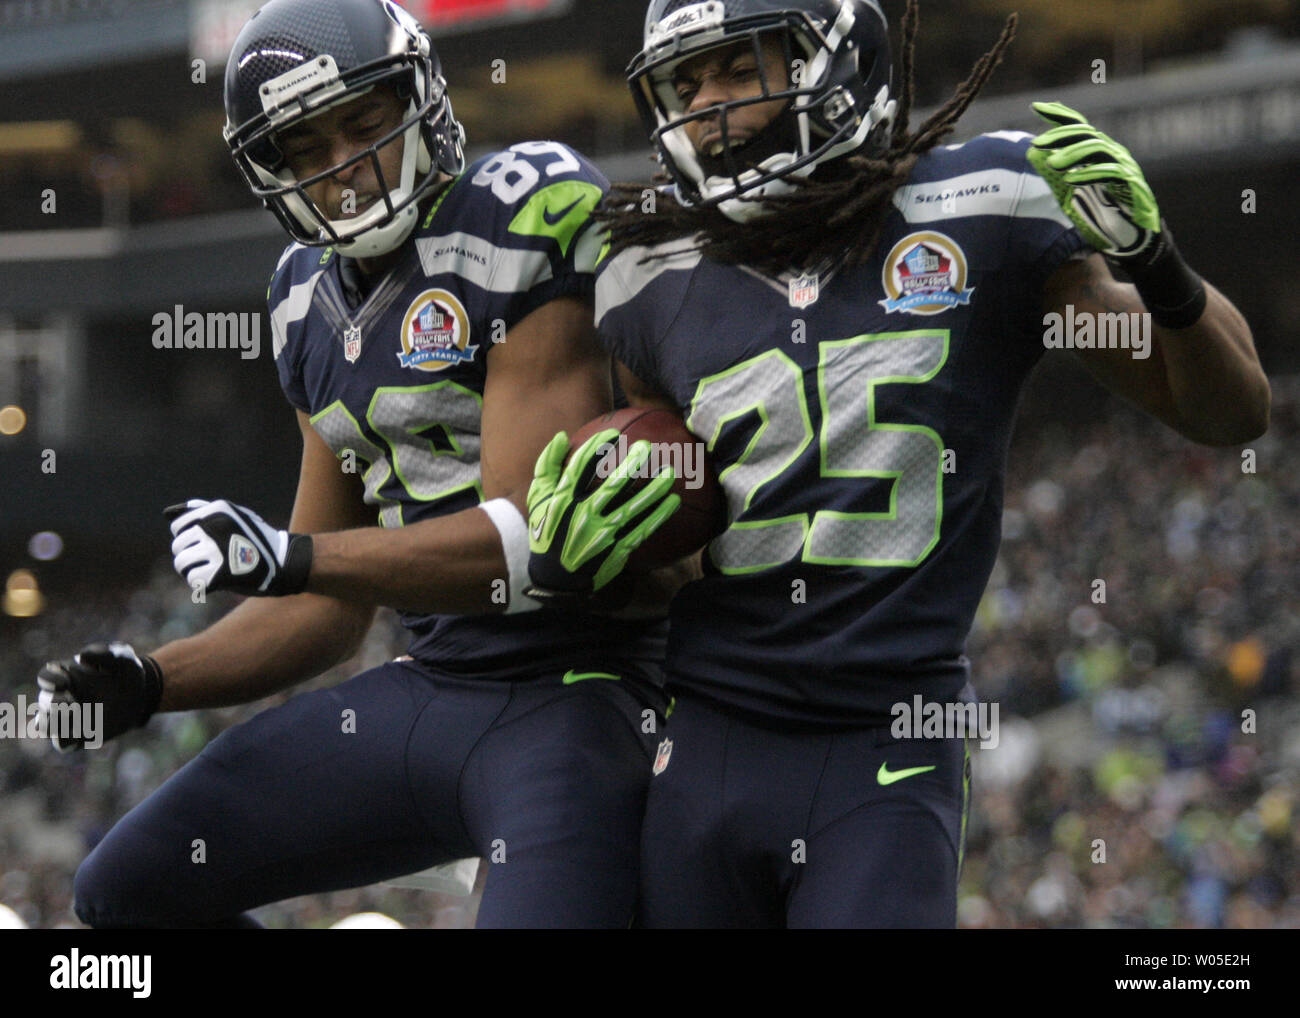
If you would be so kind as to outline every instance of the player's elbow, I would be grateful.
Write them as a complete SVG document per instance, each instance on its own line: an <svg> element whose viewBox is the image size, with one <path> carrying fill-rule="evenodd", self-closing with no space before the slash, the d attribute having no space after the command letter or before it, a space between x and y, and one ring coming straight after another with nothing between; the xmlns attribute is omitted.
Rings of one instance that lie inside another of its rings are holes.
<svg viewBox="0 0 1300 1018"><path fill-rule="evenodd" d="M1255 440L1265 434L1269 426L1271 411L1271 386L1261 370L1238 401L1226 401L1212 419L1199 421L1179 429L1185 437L1204 445L1218 447L1238 446Z"/></svg>
<svg viewBox="0 0 1300 1018"><path fill-rule="evenodd" d="M1262 436L1268 429L1271 412L1271 387L1262 369L1257 368L1252 377L1246 394L1238 407L1238 411L1234 418L1231 433L1225 436L1224 445L1237 445L1252 441Z"/></svg>
<svg viewBox="0 0 1300 1018"><path fill-rule="evenodd" d="M1271 386L1261 370L1256 387L1257 392L1251 404L1251 415L1243 433L1234 444L1252 441L1264 435L1269 427L1271 412Z"/></svg>
<svg viewBox="0 0 1300 1018"><path fill-rule="evenodd" d="M1272 396L1270 383L1255 351L1254 339L1248 324L1238 311L1245 347L1252 352L1243 386L1242 398L1238 403L1240 420L1237 433L1229 444L1239 444L1255 440L1267 431L1270 421Z"/></svg>

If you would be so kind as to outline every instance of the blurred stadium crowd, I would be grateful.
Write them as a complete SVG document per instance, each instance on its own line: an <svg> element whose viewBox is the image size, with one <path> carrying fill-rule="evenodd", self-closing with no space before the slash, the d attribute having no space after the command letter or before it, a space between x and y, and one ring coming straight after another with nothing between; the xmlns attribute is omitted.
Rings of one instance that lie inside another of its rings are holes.
<svg viewBox="0 0 1300 1018"><path fill-rule="evenodd" d="M1289 927L1300 925L1300 830L1293 821L1300 798L1300 567L1295 528L1300 516L1300 482L1289 461L1300 434L1300 389L1295 378L1276 382L1270 432L1247 450L1199 448L1126 407L1090 427L1058 425L1039 435L1021 434L1012 453L1001 553L969 642L976 690L1000 706L1004 720L1000 747L976 753L975 796L959 918L966 926Z"/></svg>
<svg viewBox="0 0 1300 1018"><path fill-rule="evenodd" d="M974 752L974 795L959 919L965 927L1300 927L1300 702L1300 550L1300 477L1288 458L1300 442L1300 377L1275 382L1272 428L1247 450L1198 448L1132 410L1112 404L1095 421L1020 428L1012 447L1002 550L970 640L976 689L1000 710L999 745ZM94 753L60 757L31 740L0 740L0 900L32 927L78 925L70 906L76 865L115 821L222 730L269 704L164 717ZM0 675L34 675L40 663L96 638L117 637L147 649L195 630L230 608L231 599L195 606L164 560L151 580L133 590L88 592L24 623L21 639L0 649ZM276 927L324 927L352 912L380 910L410 927L472 926L477 899L382 886L292 900L259 910L261 921ZM328 684L401 653L404 637L392 614L383 614L356 659L317 680Z"/></svg>

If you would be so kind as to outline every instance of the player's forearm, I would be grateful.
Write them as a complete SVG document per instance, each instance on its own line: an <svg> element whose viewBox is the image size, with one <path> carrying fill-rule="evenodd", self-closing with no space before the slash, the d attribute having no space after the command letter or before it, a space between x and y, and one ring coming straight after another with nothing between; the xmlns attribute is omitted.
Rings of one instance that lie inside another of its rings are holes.
<svg viewBox="0 0 1300 1018"><path fill-rule="evenodd" d="M374 615L371 609L310 595L245 602L214 625L193 636L167 644L152 654L164 673L163 692L159 710L170 711L230 706L257 700L322 672L351 654L364 636Z"/></svg>
<svg viewBox="0 0 1300 1018"><path fill-rule="evenodd" d="M1142 310L1149 314L1158 354L1147 367L1127 368L1098 360L1093 369L1104 381L1194 441L1212 445L1235 445L1255 439L1268 428L1270 389L1257 357L1248 325L1228 300L1198 275L1183 258L1140 166L1125 147L1093 127L1082 114L1058 102L1033 103L1035 111L1054 127L1033 139L1026 157L1051 188L1064 215L1070 219L1087 245L1124 271L1134 285L1120 289L1099 274L1095 257L1057 274L1065 282L1066 308L1076 298L1097 304L1107 313Z"/></svg>
<svg viewBox="0 0 1300 1018"><path fill-rule="evenodd" d="M312 564L307 590L368 605L382 605L415 612L450 614L478 614L504 611L509 579L500 533L486 513L476 508L396 529L365 528L314 535Z"/></svg>
<svg viewBox="0 0 1300 1018"><path fill-rule="evenodd" d="M1181 423L1178 430L1185 436L1202 444L1223 446L1240 444L1257 438L1267 429L1271 399L1270 386L1257 357L1249 325L1227 298L1207 283L1207 310L1195 325L1178 331L1154 326L1153 335L1163 355L1170 392Z"/></svg>

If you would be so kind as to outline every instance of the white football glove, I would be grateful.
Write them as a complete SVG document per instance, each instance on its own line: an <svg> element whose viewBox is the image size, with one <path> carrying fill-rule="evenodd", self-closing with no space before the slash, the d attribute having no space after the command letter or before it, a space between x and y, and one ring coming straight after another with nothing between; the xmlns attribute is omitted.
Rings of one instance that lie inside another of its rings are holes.
<svg viewBox="0 0 1300 1018"><path fill-rule="evenodd" d="M194 499L166 510L172 521L174 568L193 589L226 590L257 596L279 596L300 593L305 587L310 571L312 556L312 537L274 529L255 512L224 500L208 501Z"/></svg>

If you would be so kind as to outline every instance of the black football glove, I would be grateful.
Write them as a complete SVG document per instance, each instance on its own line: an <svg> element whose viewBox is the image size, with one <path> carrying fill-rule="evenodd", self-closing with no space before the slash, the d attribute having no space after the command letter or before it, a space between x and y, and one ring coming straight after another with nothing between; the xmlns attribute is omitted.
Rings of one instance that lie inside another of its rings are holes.
<svg viewBox="0 0 1300 1018"><path fill-rule="evenodd" d="M224 500L208 501L195 499L167 509L173 540L174 569L193 588L207 590L227 590L247 595L276 596L296 594L304 590L310 573L312 557L312 540L310 536L274 529L253 511Z"/></svg>
<svg viewBox="0 0 1300 1018"><path fill-rule="evenodd" d="M82 748L86 739L106 741L146 723L156 710L161 699L163 679L161 668L151 656L140 656L127 644L115 642L110 644L96 643L87 646L71 659L46 663L38 673L38 708L44 721L42 730L48 732L56 750L64 752ZM102 719L87 720L81 726L83 738L67 738L67 727L58 723L59 705L91 706L102 703ZM89 726L102 722L102 732L86 731Z"/></svg>

